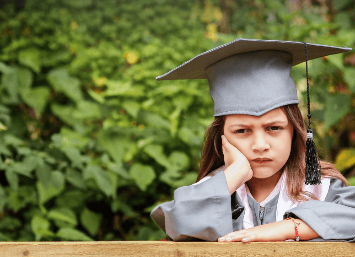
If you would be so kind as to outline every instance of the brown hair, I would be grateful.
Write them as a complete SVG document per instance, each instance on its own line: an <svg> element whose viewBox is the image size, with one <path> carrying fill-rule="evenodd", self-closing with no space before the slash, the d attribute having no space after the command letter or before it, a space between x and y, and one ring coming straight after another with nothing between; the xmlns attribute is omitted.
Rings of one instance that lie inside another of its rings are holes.
<svg viewBox="0 0 355 257"><path fill-rule="evenodd" d="M292 104L281 107L294 128L291 151L289 158L283 168L283 170L286 169L287 175L287 181L288 193L293 200L299 201L303 201L311 199L317 199L313 194L303 191L303 187L305 174L305 162L306 142L307 134L302 115L297 104ZM215 117L215 119L207 129L204 140L201 160L197 180L198 182L200 180L211 172L224 164L222 149L221 135L223 134L223 129L225 120L224 116ZM336 178L348 185L348 183L343 175L337 170L333 164L320 160L321 172L322 177L329 177Z"/></svg>

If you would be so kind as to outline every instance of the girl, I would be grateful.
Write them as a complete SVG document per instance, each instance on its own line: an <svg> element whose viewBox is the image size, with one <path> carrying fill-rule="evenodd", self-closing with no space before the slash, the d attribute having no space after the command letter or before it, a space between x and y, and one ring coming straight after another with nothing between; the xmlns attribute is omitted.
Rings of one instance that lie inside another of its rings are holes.
<svg viewBox="0 0 355 257"><path fill-rule="evenodd" d="M239 39L201 54L157 79L194 79L207 78L215 107L215 119L206 132L199 175L195 184L179 188L174 193L174 200L157 206L150 215L160 228L174 241L202 240L224 242L281 241L290 239L301 240L338 240L355 241L355 187L346 187L347 181L331 164L317 161L312 143L312 132L309 125L307 132L299 108L296 88L290 73L292 66L305 61L323 56L348 51L352 49L285 41Z"/></svg>

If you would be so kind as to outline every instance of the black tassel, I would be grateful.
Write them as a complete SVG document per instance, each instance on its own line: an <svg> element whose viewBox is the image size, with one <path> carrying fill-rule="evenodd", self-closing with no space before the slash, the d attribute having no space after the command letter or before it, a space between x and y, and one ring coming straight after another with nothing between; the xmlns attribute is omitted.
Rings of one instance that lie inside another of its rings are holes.
<svg viewBox="0 0 355 257"><path fill-rule="evenodd" d="M315 144L313 140L313 134L311 129L307 130L306 152L306 161L305 180L305 184L310 185L316 185L321 184L321 180L320 165L318 161L317 154L317 149Z"/></svg>
<svg viewBox="0 0 355 257"><path fill-rule="evenodd" d="M313 140L313 132L311 128L311 124L310 101L309 84L308 75L308 62L307 45L308 44L304 43L305 48L306 62L306 67L307 87L307 91L308 121L307 138L306 145L306 157L305 162L306 160L305 177L305 184L310 185L316 185L321 184L321 167L319 162L318 161L317 153L317 149L315 144Z"/></svg>

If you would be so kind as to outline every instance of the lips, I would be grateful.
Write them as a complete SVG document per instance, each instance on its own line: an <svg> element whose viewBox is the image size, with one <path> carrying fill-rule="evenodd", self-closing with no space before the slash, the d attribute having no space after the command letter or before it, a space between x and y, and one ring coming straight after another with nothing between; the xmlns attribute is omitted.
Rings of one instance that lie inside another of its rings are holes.
<svg viewBox="0 0 355 257"><path fill-rule="evenodd" d="M253 162L258 163L266 163L272 161L272 159L268 158L256 158L252 160Z"/></svg>

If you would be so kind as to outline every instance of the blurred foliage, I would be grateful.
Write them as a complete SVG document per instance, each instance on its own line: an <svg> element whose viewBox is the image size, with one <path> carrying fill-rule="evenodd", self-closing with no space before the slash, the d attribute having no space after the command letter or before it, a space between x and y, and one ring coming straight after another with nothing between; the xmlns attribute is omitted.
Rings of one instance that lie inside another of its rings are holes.
<svg viewBox="0 0 355 257"><path fill-rule="evenodd" d="M119 0L42 0L26 1L24 9L17 13L10 2L0 12L0 177L0 240L24 241L41 240L158 240L165 237L150 218L149 213L158 203L170 200L175 188L195 182L203 135L208 125L213 119L213 106L206 80L156 82L155 78L204 51L239 37L303 41L314 43L353 47L355 43L354 23L355 17L353 0L316 1L292 0L286 1L178 0ZM316 141L322 158L335 163L354 186L355 146L355 53L348 53L310 61L312 112L315 122ZM305 100L305 65L295 66L292 72L298 87L300 98ZM300 107L305 110L303 101Z"/></svg>

